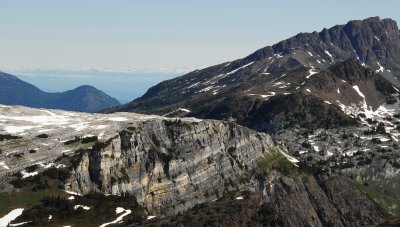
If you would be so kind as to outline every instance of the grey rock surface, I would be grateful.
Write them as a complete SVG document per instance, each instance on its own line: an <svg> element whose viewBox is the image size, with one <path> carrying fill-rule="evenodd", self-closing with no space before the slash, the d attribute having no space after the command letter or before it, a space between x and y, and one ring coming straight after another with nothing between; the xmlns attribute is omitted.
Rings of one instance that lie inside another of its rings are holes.
<svg viewBox="0 0 400 227"><path fill-rule="evenodd" d="M177 119L128 113L118 113L109 115L99 114L92 114L20 107L0 106L0 134L10 134L21 137L0 142L2 147L0 173L3 177L35 164L47 165L60 157L80 155L79 163L73 171L73 176L66 184L66 190L85 194L95 190L107 194L121 195L127 193L134 195L139 203L157 214L174 214L185 211L195 205L221 197L225 192L238 189L246 185L251 188L257 188L257 182L248 182L246 173L257 167L260 160L274 145L268 134L259 133L231 122L190 118ZM98 141L94 143L82 143L84 138L91 138L97 135ZM72 142L76 137L81 138L81 142ZM39 137L45 133L47 138ZM35 149L34 153L28 152Z"/></svg>
<svg viewBox="0 0 400 227"><path fill-rule="evenodd" d="M257 167L260 160L265 153L269 152L270 147L274 146L268 135L256 132L232 123L213 121L206 121L186 123L185 119L179 120L165 120L136 123L129 126L134 132L129 136L129 131L121 133L119 137L112 140L108 146L100 150L92 150L84 155L69 186L72 190L87 193L93 190L98 190L106 194L119 194L129 193L135 195L138 202L153 212L160 214L174 214L185 211L195 205L219 198L227 191L239 189L244 186L240 182L245 177L247 172Z"/></svg>

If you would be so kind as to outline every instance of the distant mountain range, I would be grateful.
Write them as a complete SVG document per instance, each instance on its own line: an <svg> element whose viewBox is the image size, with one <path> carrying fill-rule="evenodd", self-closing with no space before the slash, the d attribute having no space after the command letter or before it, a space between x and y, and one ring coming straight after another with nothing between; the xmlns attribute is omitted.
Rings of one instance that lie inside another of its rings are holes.
<svg viewBox="0 0 400 227"><path fill-rule="evenodd" d="M21 105L30 107L41 108L59 109L66 110L89 112L93 112L120 105L119 101L94 87L86 85L68 91L56 93L48 93L41 90L33 85L21 80L15 76L6 73L0 72L0 104L13 105Z"/></svg>

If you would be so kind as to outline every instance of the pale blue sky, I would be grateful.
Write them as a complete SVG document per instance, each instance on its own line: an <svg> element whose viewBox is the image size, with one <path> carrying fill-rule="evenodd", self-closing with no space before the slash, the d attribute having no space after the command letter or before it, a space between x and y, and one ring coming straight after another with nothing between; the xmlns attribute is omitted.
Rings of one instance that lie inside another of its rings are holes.
<svg viewBox="0 0 400 227"><path fill-rule="evenodd" d="M166 73L169 77L177 75L169 73L176 70L180 72L199 67L208 66L243 57L260 48L272 44L301 32L319 31L337 24L343 24L352 19L362 19L373 16L388 17L400 22L400 1L392 0L381 1L365 0L308 1L290 0L271 1L263 0L203 0L199 1L179 0L158 1L154 0L70 0L66 1L42 0L28 1L18 0L0 1L0 69L4 71L17 72L38 69L61 69L65 70L89 68L115 70L135 69L139 72L148 70ZM132 82L146 79L146 73L132 73ZM42 85L40 74L36 74L36 84L46 90ZM78 83L80 78L73 77Z"/></svg>

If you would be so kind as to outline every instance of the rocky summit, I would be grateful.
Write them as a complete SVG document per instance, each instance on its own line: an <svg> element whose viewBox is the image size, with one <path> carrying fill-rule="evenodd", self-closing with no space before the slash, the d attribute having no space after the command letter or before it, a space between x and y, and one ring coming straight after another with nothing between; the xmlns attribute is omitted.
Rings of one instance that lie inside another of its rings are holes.
<svg viewBox="0 0 400 227"><path fill-rule="evenodd" d="M146 113L158 112L164 114L169 112L161 110L165 107L183 102L188 99L199 95L215 95L223 93L233 87L244 87L243 83L249 81L254 77L263 76L267 79L274 75L288 71L302 68L313 69L312 72L328 68L337 63L350 59L355 59L362 65L381 75L394 84L399 85L397 78L400 74L400 33L395 21L388 19L382 19L374 17L359 21L351 21L345 25L339 25L319 32L307 33L302 33L274 45L262 48L244 58L194 71L180 77L163 82L149 89L145 95L127 104L109 111L130 111ZM262 84L250 84L257 86Z"/></svg>

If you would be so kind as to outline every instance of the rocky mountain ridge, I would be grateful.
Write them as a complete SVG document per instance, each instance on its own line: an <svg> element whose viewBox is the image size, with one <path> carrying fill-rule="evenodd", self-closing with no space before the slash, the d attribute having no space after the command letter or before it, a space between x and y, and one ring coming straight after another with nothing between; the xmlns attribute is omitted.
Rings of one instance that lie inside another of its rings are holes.
<svg viewBox="0 0 400 227"><path fill-rule="evenodd" d="M153 219L159 224L171 218L176 221L186 223L179 218L204 203L219 207L220 202L229 200L247 206L249 195L260 198L251 212L254 217L248 224L267 224L288 225L301 223L305 225L323 226L330 223L339 226L352 224L357 225L373 225L382 223L393 218L366 195L362 193L346 178L328 179L325 184L317 180L312 172L303 172L303 164L288 154L286 148L276 145L267 134L259 133L231 122L190 118L170 118L129 113L103 114L90 114L13 106L0 106L1 141L0 186L1 190L10 193L14 190L9 185L18 188L17 196L23 196L27 189L38 193L47 189L59 197L45 197L43 201L59 201L53 205L46 203L37 206L25 205L27 210L14 223L29 222L39 225L45 223L86 223L85 214L97 215L91 209L104 209L96 205L99 201L107 202L107 197L115 199L129 195L134 210L127 211L126 203L121 202L125 207L116 209L121 211L125 221L133 224L154 225ZM58 207L60 203L70 208L73 215L66 220ZM57 189L51 188L50 182L55 180L63 186ZM356 202L348 204L343 196L354 198ZM215 223L225 220L219 216ZM48 215L55 216L54 220L48 219ZM45 213L35 217L35 212ZM219 208L219 212L225 212L223 208ZM106 197L94 194L99 192ZM0 198L5 195L0 192ZM305 207L308 212L303 213ZM112 212L105 217L112 216ZM236 196L231 198L233 192ZM8 197L6 201L13 200Z"/></svg>
<svg viewBox="0 0 400 227"><path fill-rule="evenodd" d="M198 94L219 94L226 87L232 86L253 76L261 75L265 76L302 67L320 69L325 69L338 62L350 59L356 59L363 65L379 73L396 85L400 83L393 77L399 77L400 61L399 57L400 49L400 33L395 21L388 19L381 19L376 17L363 20L351 21L345 25L340 25L324 30L319 33L302 33L274 45L263 48L244 58L194 71L174 79L165 81L149 89L144 96L118 108L108 110L108 112L119 111L131 111L143 113L150 113L162 107L175 104L188 99Z"/></svg>
<svg viewBox="0 0 400 227"><path fill-rule="evenodd" d="M195 71L183 76L163 82L149 89L144 96L126 105L108 111L130 111L180 117L188 116L206 119L215 119L232 121L255 130L269 133L275 142L288 149L288 153L298 159L305 169L312 169L318 177L318 183L336 176L345 176L353 180L360 190L367 194L392 214L400 215L400 199L398 195L399 163L400 152L398 144L399 139L400 111L398 72L398 53L400 42L398 28L395 21L389 19L370 18L360 21L354 21L315 33L303 33L270 47L265 47L242 59Z"/></svg>
<svg viewBox="0 0 400 227"><path fill-rule="evenodd" d="M233 123L189 118L177 119L127 113L120 113L111 115L78 113L55 110L33 109L22 107L0 106L1 163L0 172L3 183L10 174L20 171L22 178L34 176L40 172L27 173L24 169L35 164L43 169L61 165L68 166L71 158L77 158L72 170L72 178L65 183L65 189L81 194L85 194L96 191L106 194L120 195L127 194L135 195L138 202L152 212L165 214L182 212L196 204L218 198L226 191L240 186L231 182L239 182L239 178L244 177L245 172L255 168L263 155L275 146L269 136L237 125ZM4 190L10 188L3 184Z"/></svg>

